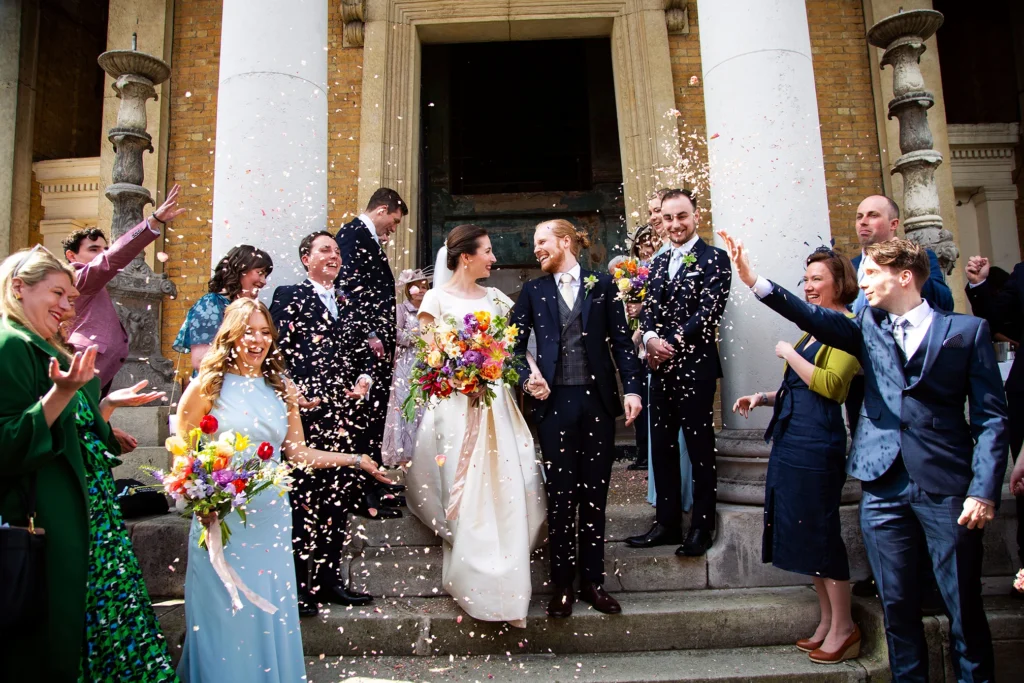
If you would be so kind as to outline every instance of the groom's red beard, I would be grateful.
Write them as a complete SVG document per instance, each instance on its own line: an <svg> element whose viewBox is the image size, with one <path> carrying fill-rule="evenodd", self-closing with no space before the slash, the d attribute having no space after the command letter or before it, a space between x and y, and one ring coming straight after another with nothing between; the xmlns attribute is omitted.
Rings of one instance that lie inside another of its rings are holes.
<svg viewBox="0 0 1024 683"><path fill-rule="evenodd" d="M562 266L565 260L565 256L564 252L555 253L553 252L542 252L541 256L546 255L549 257L539 265L543 271L550 274L557 273Z"/></svg>

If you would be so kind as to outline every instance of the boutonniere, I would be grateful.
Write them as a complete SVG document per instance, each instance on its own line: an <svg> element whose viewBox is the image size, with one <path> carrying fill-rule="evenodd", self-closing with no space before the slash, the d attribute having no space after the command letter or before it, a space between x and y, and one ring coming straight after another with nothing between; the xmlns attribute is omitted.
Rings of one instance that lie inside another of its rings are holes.
<svg viewBox="0 0 1024 683"><path fill-rule="evenodd" d="M346 305L348 301L348 296L344 290L338 289L336 292L336 300L340 306Z"/></svg>
<svg viewBox="0 0 1024 683"><path fill-rule="evenodd" d="M585 296L589 295L592 288L598 283L598 279L596 275L592 274L584 278Z"/></svg>
<svg viewBox="0 0 1024 683"><path fill-rule="evenodd" d="M683 256L682 260L684 267L688 268L695 264L697 260L694 254L691 252Z"/></svg>

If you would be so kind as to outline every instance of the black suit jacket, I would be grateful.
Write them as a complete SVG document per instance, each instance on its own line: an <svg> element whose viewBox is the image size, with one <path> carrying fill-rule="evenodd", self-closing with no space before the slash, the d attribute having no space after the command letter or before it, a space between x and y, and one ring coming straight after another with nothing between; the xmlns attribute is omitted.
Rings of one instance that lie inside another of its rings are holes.
<svg viewBox="0 0 1024 683"><path fill-rule="evenodd" d="M730 291L732 270L730 261L724 250L707 244L699 237L691 252L696 260L691 266L681 265L675 278L669 279L670 250L654 259L640 320L640 329L656 334L675 348L675 356L661 365L653 374L682 372L682 376L689 380L713 380L722 377L722 368L717 345L717 329L721 321Z"/></svg>
<svg viewBox="0 0 1024 683"><path fill-rule="evenodd" d="M636 355L622 302L616 299L617 291L611 276L581 268L579 296L584 296L581 313L585 350L590 370L596 381L596 390L609 414L616 417L623 413L615 376L617 366L625 393L640 394L639 381L641 369ZM516 345L516 353L525 358L531 328L536 333L538 365L545 380L553 387L557 364L560 358L561 325L558 309L558 292L552 275L548 274L526 282L511 313L511 322L519 328L520 335ZM537 420L544 419L549 401L534 401L534 414ZM521 387L528 380L529 370L524 368L520 379ZM586 279L592 275L598 279L588 291Z"/></svg>
<svg viewBox="0 0 1024 683"><path fill-rule="evenodd" d="M974 288L967 285L966 292L974 314L988 321L993 334L1000 333L1011 339L1020 340L1022 328L1024 328L1024 263L1018 263L1001 289L995 290L989 280ZM1019 349L1005 384L1006 392L1019 393L1024 392L1024 363L1020 360L1022 353Z"/></svg>
<svg viewBox="0 0 1024 683"><path fill-rule="evenodd" d="M372 330L383 343L388 363L393 360L396 341L396 303L395 278L384 251L360 219L356 219L342 226L335 238L342 256L342 265L337 284L344 286L356 303L359 314L357 324L361 326L364 336Z"/></svg>

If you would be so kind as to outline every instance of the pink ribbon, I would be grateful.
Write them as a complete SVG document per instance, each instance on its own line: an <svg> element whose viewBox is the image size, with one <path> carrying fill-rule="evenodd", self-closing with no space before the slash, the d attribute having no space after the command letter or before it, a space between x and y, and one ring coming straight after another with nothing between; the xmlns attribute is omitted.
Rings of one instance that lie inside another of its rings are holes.
<svg viewBox="0 0 1024 683"><path fill-rule="evenodd" d="M450 492L449 504L446 510L446 520L453 521L458 519L459 509L471 458L474 451L479 434L481 418L483 411L482 401L478 398L469 399L469 405L466 417L467 422L454 480Z"/></svg>
<svg viewBox="0 0 1024 683"><path fill-rule="evenodd" d="M232 567L228 564L224 555L220 523L216 522L206 527L206 541L210 556L211 563L215 571L227 590L230 596L233 614L243 608L238 594L240 590L253 605L270 614L275 614L277 608L261 597L252 592L244 583Z"/></svg>

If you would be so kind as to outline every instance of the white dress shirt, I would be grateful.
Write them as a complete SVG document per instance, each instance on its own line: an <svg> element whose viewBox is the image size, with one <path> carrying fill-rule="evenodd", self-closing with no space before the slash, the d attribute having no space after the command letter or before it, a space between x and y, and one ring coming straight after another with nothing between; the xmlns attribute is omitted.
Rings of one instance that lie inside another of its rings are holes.
<svg viewBox="0 0 1024 683"><path fill-rule="evenodd" d="M328 310L332 318L336 320L338 317L338 305L334 286L326 287L312 279L308 279L317 294Z"/></svg>
<svg viewBox="0 0 1024 683"><path fill-rule="evenodd" d="M380 244L380 240L377 234L376 229L369 216L365 214L360 214L358 218L364 225L369 231L375 242Z"/></svg>
<svg viewBox="0 0 1024 683"><path fill-rule="evenodd" d="M570 284L572 288L574 302L578 297L579 291L581 284L580 278L581 272L581 267L578 262L571 270L553 274L554 281L559 292L561 291L561 279L563 274L567 273L573 278Z"/></svg>
<svg viewBox="0 0 1024 683"><path fill-rule="evenodd" d="M670 269L673 258L680 258L691 252L700 236L695 232L687 242L677 247L673 245L667 250L670 255L669 259ZM645 349L650 339L656 338L660 335L653 331L645 331L642 338L642 343Z"/></svg>

